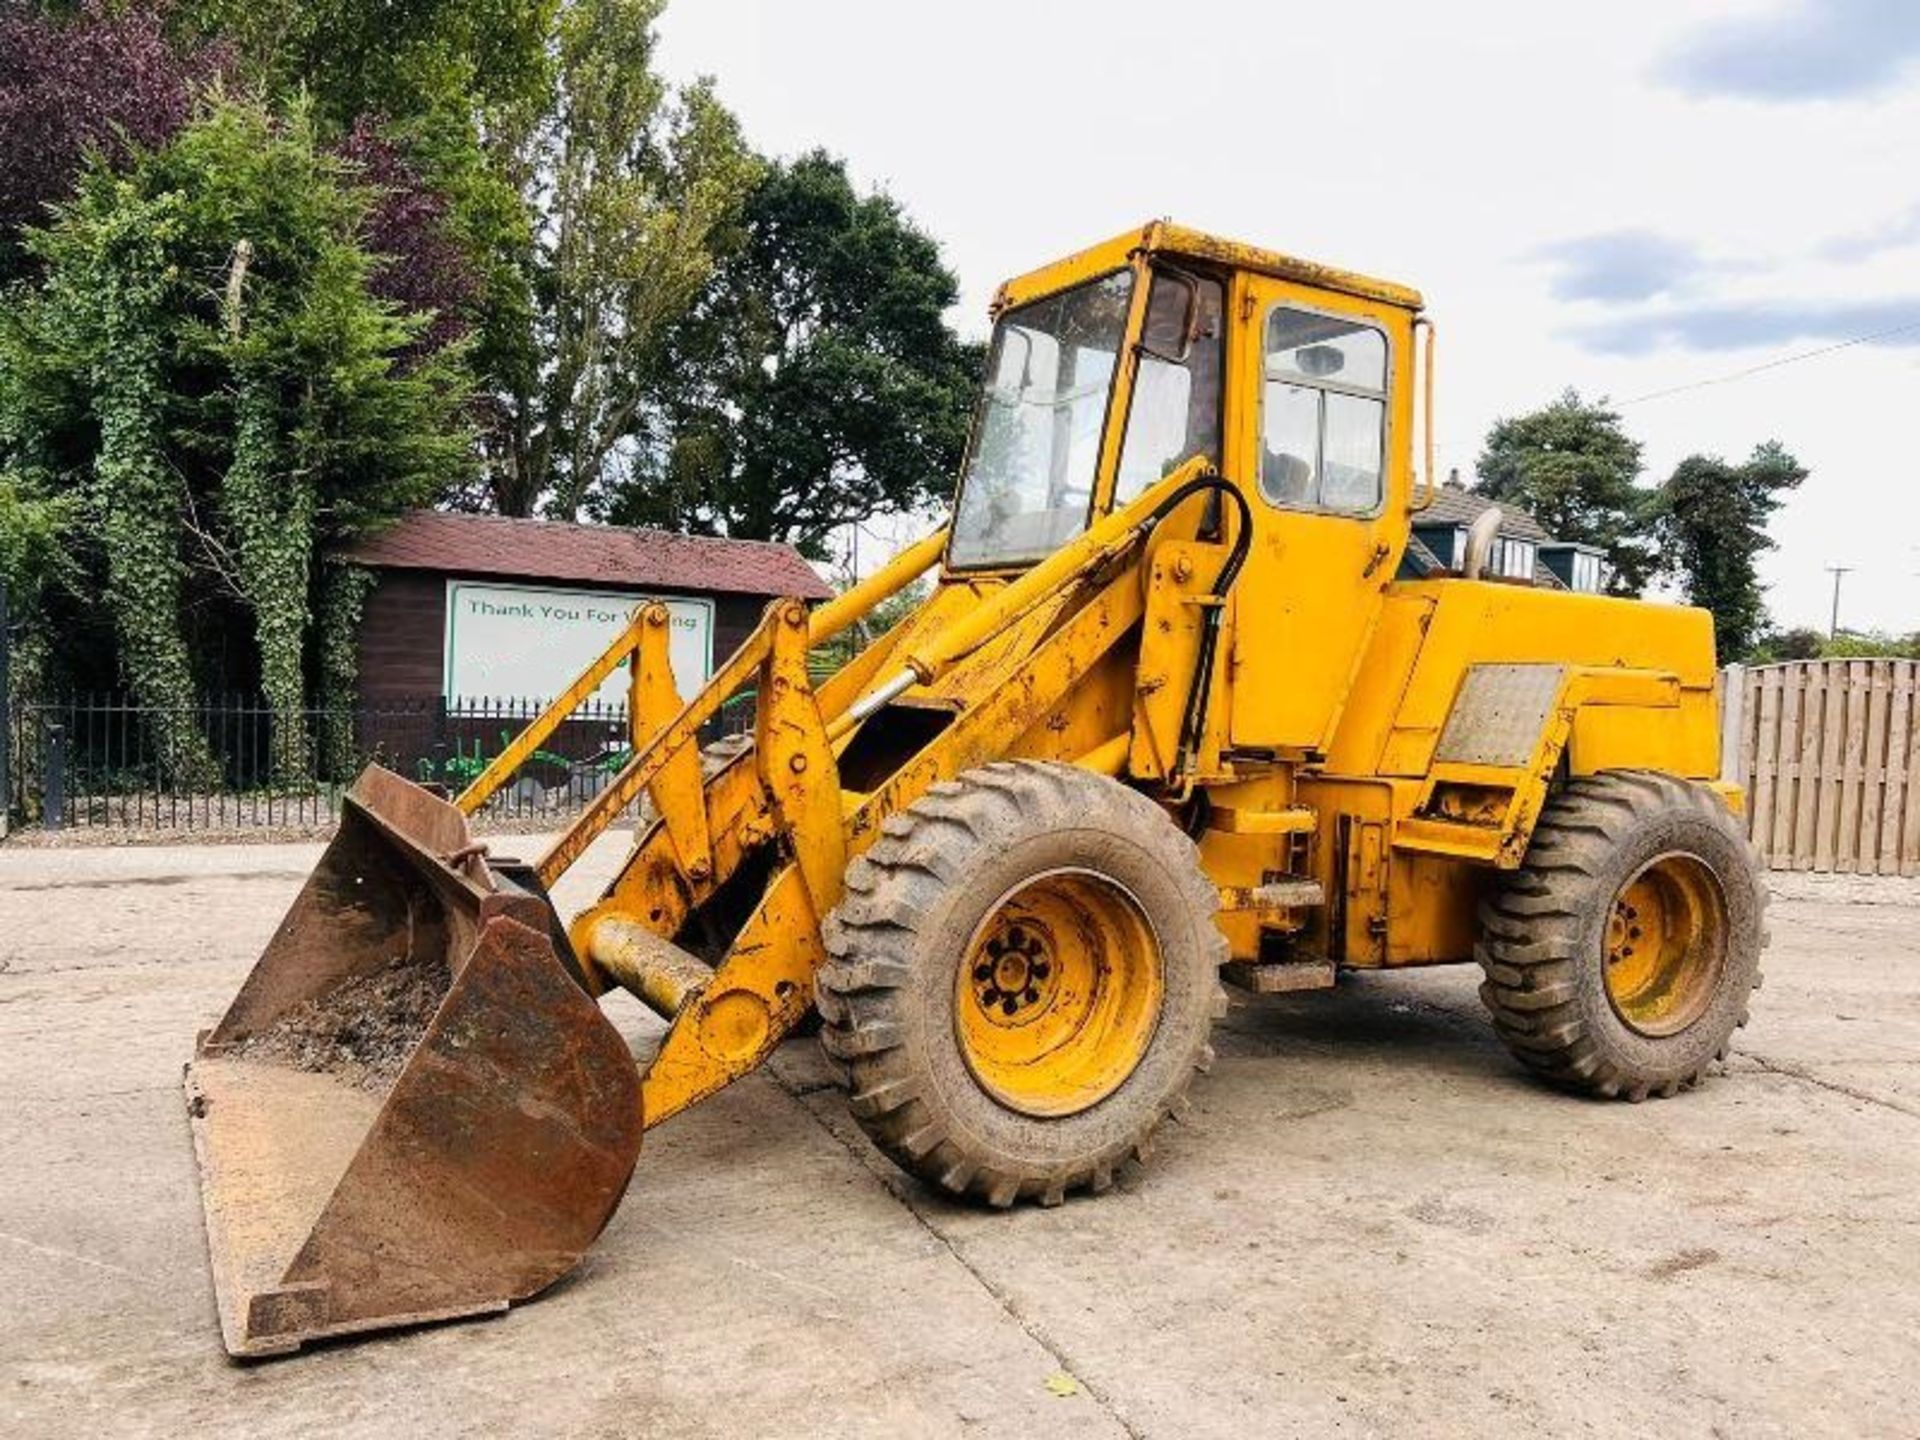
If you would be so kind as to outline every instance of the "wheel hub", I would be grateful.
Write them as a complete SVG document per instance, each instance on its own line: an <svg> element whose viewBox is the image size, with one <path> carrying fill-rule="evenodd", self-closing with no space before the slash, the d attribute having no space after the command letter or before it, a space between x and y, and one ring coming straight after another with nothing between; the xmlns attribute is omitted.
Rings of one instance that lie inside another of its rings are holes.
<svg viewBox="0 0 1920 1440"><path fill-rule="evenodd" d="M1075 1114L1099 1102L1123 1084L1145 1055L1158 1024L1163 991L1162 960L1157 937L1134 896L1110 878L1074 868L1040 874L1001 897L974 931L956 980L954 1031L972 1077L1000 1104L1024 1114L1048 1118Z"/></svg>
<svg viewBox="0 0 1920 1440"><path fill-rule="evenodd" d="M1727 938L1726 902L1715 875L1696 856L1675 852L1650 860L1620 888L1609 911L1605 939L1605 975L1608 1000L1621 1020L1635 1031L1653 1038L1675 1034L1693 1024L1711 1005L1725 962Z"/></svg>
<svg viewBox="0 0 1920 1440"><path fill-rule="evenodd" d="M1026 1023L1038 1014L1058 992L1058 970L1049 937L1043 927L1029 918L1024 923L1004 918L987 941L971 972L975 998L986 1019L1003 1024Z"/></svg>

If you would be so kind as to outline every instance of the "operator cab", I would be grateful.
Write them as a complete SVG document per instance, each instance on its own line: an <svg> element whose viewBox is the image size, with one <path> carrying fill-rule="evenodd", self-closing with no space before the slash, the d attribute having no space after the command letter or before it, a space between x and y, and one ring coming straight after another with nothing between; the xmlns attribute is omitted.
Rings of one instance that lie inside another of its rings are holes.
<svg viewBox="0 0 1920 1440"><path fill-rule="evenodd" d="M1236 583L1233 604L1255 624L1238 626L1231 707L1233 745L1316 752L1327 743L1406 543L1416 502L1411 462L1417 292L1157 221L1007 284L997 295L984 384L965 461L946 556L947 574L959 580L1020 571L1067 546L1097 519L1130 503L1186 461L1204 456L1247 502L1253 530L1247 567ZM1200 531L1231 530L1215 499L1194 501Z"/></svg>

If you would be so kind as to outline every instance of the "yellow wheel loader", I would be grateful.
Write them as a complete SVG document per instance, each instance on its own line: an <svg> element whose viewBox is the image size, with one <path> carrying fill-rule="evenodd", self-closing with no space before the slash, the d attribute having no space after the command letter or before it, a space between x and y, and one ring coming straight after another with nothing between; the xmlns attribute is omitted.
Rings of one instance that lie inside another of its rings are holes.
<svg viewBox="0 0 1920 1440"><path fill-rule="evenodd" d="M1340 970L1478 962L1494 1025L1522 1064L1565 1089L1637 1101L1694 1086L1724 1051L1757 983L1764 893L1739 818L1741 792L1719 778L1713 634L1706 613L1554 587L1481 516L1448 555L1408 556L1411 529L1436 492L1429 444L1433 333L1412 290L1156 222L1007 283L996 296L987 371L950 525L819 609L783 600L691 699L675 693L663 606L644 605L605 653L463 793L449 801L372 767L352 787L337 836L223 1020L201 1039L187 1079L224 1340L236 1356L288 1351L313 1338L501 1309L570 1269L621 1201L645 1133L754 1069L815 1010L859 1121L880 1149L930 1187L997 1206L1105 1189L1184 1105L1230 985L1257 993L1332 987ZM631 759L534 864L492 859L468 823L581 701L622 672L630 689ZM546 897L591 842L627 813L648 816L600 900L563 923ZM821 682L808 658L934 568L932 595ZM667 1020L658 1049L637 1063L595 1001L619 986ZM747 744L701 749L723 704L751 690L755 721Z"/></svg>

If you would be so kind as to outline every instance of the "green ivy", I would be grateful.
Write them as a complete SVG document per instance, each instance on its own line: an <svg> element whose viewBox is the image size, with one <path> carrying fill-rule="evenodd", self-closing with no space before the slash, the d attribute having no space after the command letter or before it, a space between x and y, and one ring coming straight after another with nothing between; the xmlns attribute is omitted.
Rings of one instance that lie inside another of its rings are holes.
<svg viewBox="0 0 1920 1440"><path fill-rule="evenodd" d="M255 366L241 370L236 387L233 453L221 493L223 511L235 538L234 551L241 587L253 609L261 667L261 685L272 719L271 761L274 778L284 784L298 784L308 776L310 767L305 721L304 639L307 620L308 575L314 539L315 500L307 475L285 472L279 461L277 396Z"/></svg>
<svg viewBox="0 0 1920 1440"><path fill-rule="evenodd" d="M135 696L148 711L159 754L175 776L189 787L213 783L219 769L196 723L194 673L179 619L184 568L179 541L185 495L181 473L165 451L168 416L164 335L169 291L178 277L167 250L178 229L179 204L174 196L140 197L127 185L96 172L91 192L108 203L92 211L78 207L53 254L62 263L51 281L51 331L65 341L84 378L98 437L87 498L105 563L105 595L118 635L122 665Z"/></svg>
<svg viewBox="0 0 1920 1440"><path fill-rule="evenodd" d="M322 765L327 778L342 781L351 779L359 758L353 730L353 712L357 699L359 627L366 600L377 580L372 571L343 561L325 565L316 617L322 715Z"/></svg>

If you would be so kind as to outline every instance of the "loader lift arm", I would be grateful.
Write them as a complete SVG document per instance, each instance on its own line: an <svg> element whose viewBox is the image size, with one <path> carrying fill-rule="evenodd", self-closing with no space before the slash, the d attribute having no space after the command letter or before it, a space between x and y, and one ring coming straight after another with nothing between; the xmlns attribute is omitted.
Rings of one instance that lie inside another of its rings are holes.
<svg viewBox="0 0 1920 1440"><path fill-rule="evenodd" d="M1195 459L947 626L906 639L895 677L873 688L865 655L817 691L806 672L807 651L847 628L931 567L943 551L945 531L928 536L864 583L810 615L799 601L774 601L751 636L690 702L680 704L667 664L665 607L646 606L593 664L456 802L468 814L485 802L581 700L624 664L632 665L633 753L626 765L534 867L548 890L635 799L646 793L659 817L640 839L604 897L568 927L589 988L598 994L617 984L663 1015L672 1027L642 1079L642 1121L649 1129L758 1066L808 1010L821 950L820 923L840 899L847 862L865 848L885 821L938 781L1005 755L1011 742L1063 701L1080 677L1138 624L1144 600L1140 575L1126 560L1157 522L1199 494L1233 490ZM940 735L871 793L843 792L836 762L861 725L885 705L978 652L1039 603L1080 587L1085 601L992 691L960 709ZM752 855L774 855L771 878L712 969L674 942ZM754 744L714 777L700 775L699 733L729 699L751 685L757 693ZM1071 757L1108 774L1121 769L1130 717L1118 714L1092 755ZM1229 549L1220 579L1230 584L1244 541Z"/></svg>

